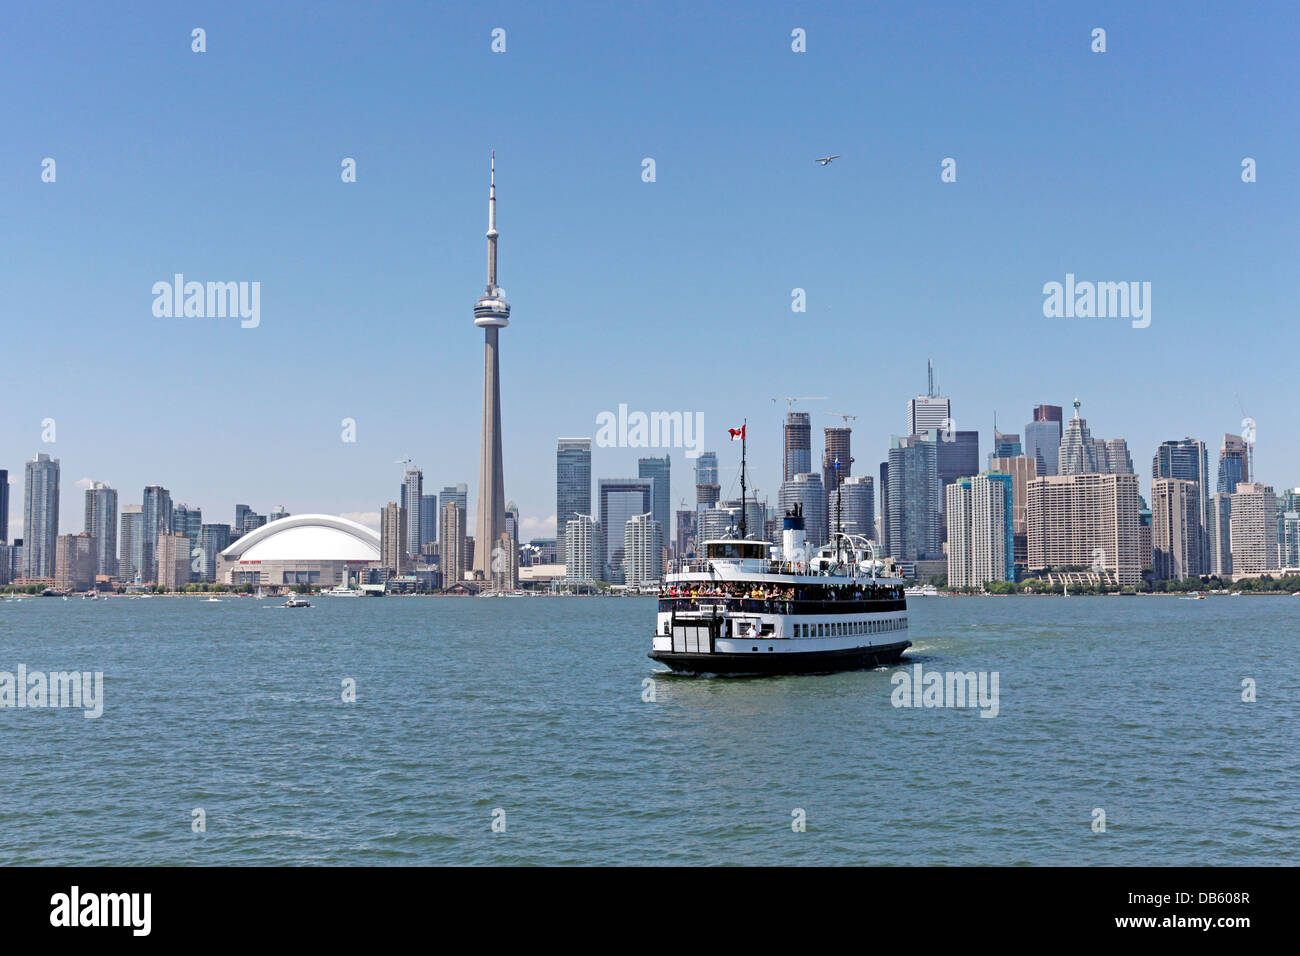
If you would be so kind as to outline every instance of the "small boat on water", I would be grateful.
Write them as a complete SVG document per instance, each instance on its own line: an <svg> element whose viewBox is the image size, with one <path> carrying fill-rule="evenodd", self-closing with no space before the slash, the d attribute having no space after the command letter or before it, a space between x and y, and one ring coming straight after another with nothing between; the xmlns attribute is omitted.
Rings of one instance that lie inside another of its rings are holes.
<svg viewBox="0 0 1300 956"><path fill-rule="evenodd" d="M363 592L357 589L354 589L346 585L339 585L321 592L322 596L337 597L358 597L363 596Z"/></svg>
<svg viewBox="0 0 1300 956"><path fill-rule="evenodd" d="M222 603L219 598L213 597L209 597L202 603Z"/></svg>
<svg viewBox="0 0 1300 956"><path fill-rule="evenodd" d="M922 584L906 588L904 592L907 598L920 597L934 597L939 596L939 590L932 584Z"/></svg>
<svg viewBox="0 0 1300 956"><path fill-rule="evenodd" d="M287 608L296 608L311 607L312 605L304 598L299 598L291 596L280 606Z"/></svg>
<svg viewBox="0 0 1300 956"><path fill-rule="evenodd" d="M1181 599L1185 600L1206 600L1205 595L1198 591L1193 591Z"/></svg>

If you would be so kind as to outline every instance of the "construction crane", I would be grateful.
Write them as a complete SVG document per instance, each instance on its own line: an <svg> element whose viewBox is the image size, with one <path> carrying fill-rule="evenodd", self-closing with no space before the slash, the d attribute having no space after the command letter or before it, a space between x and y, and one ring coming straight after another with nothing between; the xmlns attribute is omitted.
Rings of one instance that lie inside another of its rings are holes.
<svg viewBox="0 0 1300 956"><path fill-rule="evenodd" d="M780 401L786 401L788 412L792 410L793 403L800 401L816 401L827 400L827 397L775 397L771 399L774 403Z"/></svg>
<svg viewBox="0 0 1300 956"><path fill-rule="evenodd" d="M856 415L841 413L825 413L833 417L839 417L843 419L845 427L848 427L850 420L856 420Z"/></svg>
<svg viewBox="0 0 1300 956"><path fill-rule="evenodd" d="M394 461L399 465L408 466L414 463L414 460L408 457Z"/></svg>

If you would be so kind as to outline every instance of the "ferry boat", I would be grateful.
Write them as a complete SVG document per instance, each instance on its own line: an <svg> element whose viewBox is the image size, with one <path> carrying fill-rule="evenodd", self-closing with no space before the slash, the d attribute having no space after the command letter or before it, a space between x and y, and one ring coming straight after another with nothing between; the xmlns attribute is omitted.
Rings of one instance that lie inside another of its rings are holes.
<svg viewBox="0 0 1300 956"><path fill-rule="evenodd" d="M345 584L340 584L330 589L321 592L323 596L338 597L358 597L362 596L362 590L354 589Z"/></svg>
<svg viewBox="0 0 1300 956"><path fill-rule="evenodd" d="M650 658L678 672L719 675L821 673L894 664L910 644L904 580L889 561L878 560L871 542L862 536L837 532L832 542L809 553L801 508L798 504L784 516L782 544L777 554L769 543L748 538L744 517L745 473L742 436L742 505L737 537L708 540L700 545L701 558L681 564L667 576L660 592L656 628Z"/></svg>

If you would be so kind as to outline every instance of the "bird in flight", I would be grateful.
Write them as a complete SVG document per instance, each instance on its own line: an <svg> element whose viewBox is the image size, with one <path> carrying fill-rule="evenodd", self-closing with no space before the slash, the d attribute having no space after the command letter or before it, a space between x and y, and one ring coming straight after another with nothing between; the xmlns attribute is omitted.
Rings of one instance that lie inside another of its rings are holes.
<svg viewBox="0 0 1300 956"><path fill-rule="evenodd" d="M841 157L839 154L829 156L815 159L814 161L824 167L834 160Z"/></svg>

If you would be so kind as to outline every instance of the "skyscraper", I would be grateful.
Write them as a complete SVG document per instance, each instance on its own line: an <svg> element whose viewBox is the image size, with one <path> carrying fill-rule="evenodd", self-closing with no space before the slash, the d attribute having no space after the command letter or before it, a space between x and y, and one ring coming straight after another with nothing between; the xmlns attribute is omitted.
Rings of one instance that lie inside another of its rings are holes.
<svg viewBox="0 0 1300 956"><path fill-rule="evenodd" d="M192 508L186 504L178 504L173 507L172 529L174 534L184 535L189 542L186 560L190 567L190 571L187 581L192 579L201 572L195 569L202 567L202 513L200 508ZM279 511L283 512L282 505Z"/></svg>
<svg viewBox="0 0 1300 956"><path fill-rule="evenodd" d="M1037 460L1026 455L1007 458L993 458L990 464L990 471L1010 475L1012 479L1013 496L1012 511L1013 557L1014 564L1023 569L1027 564L1027 532L1026 515L1028 482L1038 477Z"/></svg>
<svg viewBox="0 0 1300 956"><path fill-rule="evenodd" d="M940 557L942 544L942 488L938 471L938 443L918 435L892 438L888 461L888 512L883 519L887 524L889 555L903 561Z"/></svg>
<svg viewBox="0 0 1300 956"><path fill-rule="evenodd" d="M870 476L849 476L841 482L837 492L828 499L828 511L832 529L838 513L843 533L861 535L875 541L875 522L874 479Z"/></svg>
<svg viewBox="0 0 1300 956"><path fill-rule="evenodd" d="M1137 475L1082 473L1039 477L1027 483L1027 502L1028 570L1033 571L1084 567L1093 571L1111 573L1121 586L1137 585L1141 581L1142 565L1139 525L1139 499Z"/></svg>
<svg viewBox="0 0 1300 956"><path fill-rule="evenodd" d="M141 505L130 504L122 507L120 519L120 541L118 555L118 573L119 579L129 583L135 582L138 578L143 582L143 572L138 563L141 554L140 537L143 532L143 509ZM215 558L213 568L215 574Z"/></svg>
<svg viewBox="0 0 1300 956"><path fill-rule="evenodd" d="M26 463L24 497L24 530L23 572L25 577L53 578L56 569L59 515L60 461L42 453Z"/></svg>
<svg viewBox="0 0 1300 956"><path fill-rule="evenodd" d="M216 573L217 556L230 545L232 537L231 526L226 524L202 524L200 535L200 546L202 554L199 576L204 581L215 581Z"/></svg>
<svg viewBox="0 0 1300 956"><path fill-rule="evenodd" d="M146 486L143 493L142 516L143 527L136 543L138 553L133 560L133 564L145 582L159 582L156 552L158 537L165 535L171 535L173 531L173 508L170 492L161 486ZM246 517L246 534L248 521Z"/></svg>
<svg viewBox="0 0 1300 956"><path fill-rule="evenodd" d="M388 502L381 511L381 566L396 574L401 575L407 566L407 511L397 502Z"/></svg>
<svg viewBox="0 0 1300 956"><path fill-rule="evenodd" d="M1219 458L1216 490L1230 495L1235 492L1238 483L1251 481L1246 442L1238 435L1229 433L1224 435Z"/></svg>
<svg viewBox="0 0 1300 956"><path fill-rule="evenodd" d="M824 429L824 450L822 466L823 487L825 491L827 504L827 527L830 532L835 532L836 492L840 483L852 474L851 439L851 429L845 425L838 427L828 427Z"/></svg>
<svg viewBox="0 0 1300 956"><path fill-rule="evenodd" d="M1208 546L1208 573L1226 579L1232 575L1231 530L1231 513L1232 495L1225 492L1217 492L1211 496L1208 508L1208 523L1206 531Z"/></svg>
<svg viewBox="0 0 1300 956"><path fill-rule="evenodd" d="M1102 473L1102 469L1097 459L1097 450L1090 430L1085 419L1079 416L1080 403L1077 397L1073 403L1074 415L1066 426L1062 438L1058 458L1057 474L1062 475L1095 474Z"/></svg>
<svg viewBox="0 0 1300 956"><path fill-rule="evenodd" d="M601 577L600 526L590 515L579 515L567 521L565 534L566 550L564 557L566 583L591 585Z"/></svg>
<svg viewBox="0 0 1300 956"><path fill-rule="evenodd" d="M809 413L803 412L788 411L784 427L784 481L792 481L795 475L812 471L811 446L811 427ZM715 458L715 466L714 483L717 483Z"/></svg>
<svg viewBox="0 0 1300 956"><path fill-rule="evenodd" d="M955 587L981 587L989 582L1014 581L1013 516L1013 481L1009 474L993 473L958 479L945 490L945 515L948 526L948 583Z"/></svg>
<svg viewBox="0 0 1300 956"><path fill-rule="evenodd" d="M950 432L955 428L951 415L951 405L949 399L939 394L935 388L932 364L927 362L927 394L909 400L907 411L907 435L918 435L933 430L941 433Z"/></svg>
<svg viewBox="0 0 1300 956"><path fill-rule="evenodd" d="M453 501L448 501L444 492L444 503L440 512L441 516L439 535L440 539L440 565L443 587L448 588L460 583L463 579L466 566L465 510Z"/></svg>
<svg viewBox="0 0 1300 956"><path fill-rule="evenodd" d="M992 461L997 458L1011 459L1021 456L1023 451L1019 435L1001 433L995 426L993 436L993 447L988 456L990 470L993 470Z"/></svg>
<svg viewBox="0 0 1300 956"><path fill-rule="evenodd" d="M1170 440L1160 443L1153 458L1152 478L1173 478L1197 483L1198 517L1201 539L1199 550L1201 562L1197 568L1188 571L1192 574L1209 573L1210 557L1208 534L1210 525L1209 498L1211 492L1207 449L1204 442L1187 437L1181 440Z"/></svg>
<svg viewBox="0 0 1300 956"><path fill-rule="evenodd" d="M453 486L450 485L443 488L440 495L444 505L449 502L458 506L467 517L467 485L464 483L459 483Z"/></svg>
<svg viewBox="0 0 1300 956"><path fill-rule="evenodd" d="M625 565L625 582L630 585L647 586L660 582L663 577L662 551L663 547L662 527L650 512L630 518L625 522L624 541Z"/></svg>
<svg viewBox="0 0 1300 956"><path fill-rule="evenodd" d="M592 512L591 473L591 438L559 438L557 444L556 469L556 546L559 557L563 560L566 546L564 538L568 522L579 515L588 515Z"/></svg>
<svg viewBox="0 0 1300 956"><path fill-rule="evenodd" d="M429 546L437 541L437 528L439 519L437 502L438 498L436 494L426 494L421 496L420 519L419 553L423 555L429 553Z"/></svg>
<svg viewBox="0 0 1300 956"><path fill-rule="evenodd" d="M1033 410L1033 421L1025 426L1024 439L1024 455L1036 461L1036 471L1039 476L1056 475L1058 468L1059 452L1062 436L1062 410L1060 406L1040 405Z"/></svg>
<svg viewBox="0 0 1300 956"><path fill-rule="evenodd" d="M0 543L8 542L9 491L8 471L0 468Z"/></svg>
<svg viewBox="0 0 1300 956"><path fill-rule="evenodd" d="M400 504L406 511L406 554L416 556L420 554L421 511L423 501L423 472L418 468L412 467L405 470L401 492Z"/></svg>
<svg viewBox="0 0 1300 956"><path fill-rule="evenodd" d="M1277 497L1272 486L1259 483L1242 481L1238 483L1231 502L1230 531L1233 577L1260 573L1278 569L1277 527Z"/></svg>
<svg viewBox="0 0 1300 956"><path fill-rule="evenodd" d="M116 550L118 534L118 496L116 491L103 482L95 481L85 492L84 517L84 532L94 537L95 563L94 575L117 577L118 565Z"/></svg>
<svg viewBox="0 0 1300 956"><path fill-rule="evenodd" d="M665 541L669 533L671 514L670 480L671 472L670 456L666 455L661 458L652 457L638 459L638 478L651 478L654 482L652 497L652 505L653 519L659 523Z"/></svg>
<svg viewBox="0 0 1300 956"><path fill-rule="evenodd" d="M487 281L484 293L474 307L475 325L485 330L484 390L478 512L475 537L481 544L476 549L474 562L476 571L486 580L492 580L491 558L493 545L499 538L505 526L505 509L501 423L498 339L500 330L509 325L510 309L503 290L497 285L497 246L495 176L494 152L490 172Z"/></svg>
<svg viewBox="0 0 1300 956"><path fill-rule="evenodd" d="M598 491L600 510L600 522L604 538L602 549L604 568L603 580L623 584L624 559L624 534L627 521L636 516L653 510L653 479L627 478L623 479L598 479Z"/></svg>
<svg viewBox="0 0 1300 956"><path fill-rule="evenodd" d="M826 524L826 497L820 474L815 472L800 473L781 484L778 497L778 505L783 513L789 513L795 504L800 504L804 518L807 546L811 550L821 547L829 542L829 530ZM700 541L706 540L701 532Z"/></svg>
<svg viewBox="0 0 1300 956"><path fill-rule="evenodd" d="M719 485L718 470L718 462L717 453L712 451L704 451L697 457L695 467L695 485Z"/></svg>
<svg viewBox="0 0 1300 956"><path fill-rule="evenodd" d="M680 510L676 510L676 526L675 553L678 560L694 554L696 550L697 518L698 512L694 510Z"/></svg>
<svg viewBox="0 0 1300 956"><path fill-rule="evenodd" d="M1204 537L1201 524L1203 515L1199 484L1195 481L1165 477L1153 477L1151 509L1152 515L1152 556L1153 578L1157 580L1179 580L1200 575L1203 571L1202 544Z"/></svg>
<svg viewBox="0 0 1300 956"><path fill-rule="evenodd" d="M92 587L96 571L96 542L93 536L84 532L80 534L66 534L58 537L56 547L55 587L61 590L85 591Z"/></svg>

